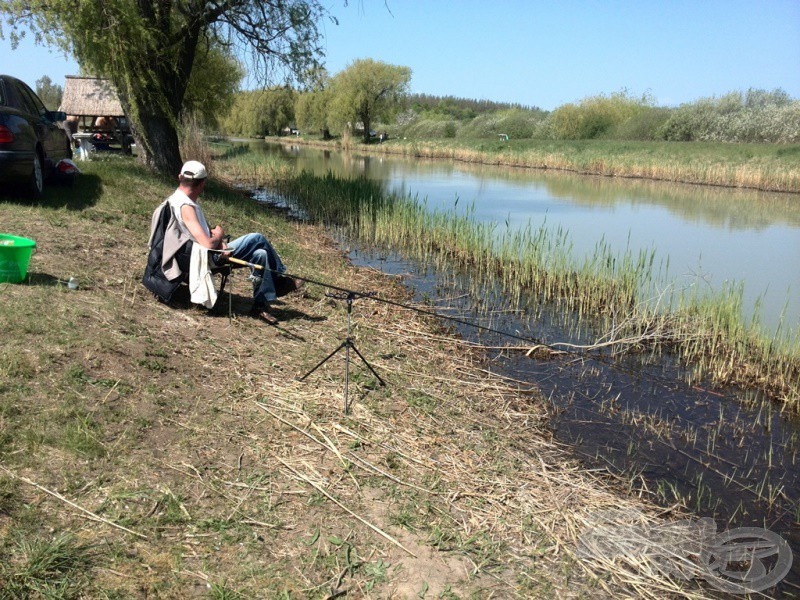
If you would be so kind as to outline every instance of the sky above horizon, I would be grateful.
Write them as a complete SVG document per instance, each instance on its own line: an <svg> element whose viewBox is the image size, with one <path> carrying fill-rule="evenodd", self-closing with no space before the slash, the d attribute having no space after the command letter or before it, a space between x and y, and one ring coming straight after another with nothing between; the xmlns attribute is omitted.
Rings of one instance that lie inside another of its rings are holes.
<svg viewBox="0 0 800 600"><path fill-rule="evenodd" d="M482 1L358 0L328 0L329 11L339 20L338 26L327 20L319 25L324 36L325 64L332 75L344 69L356 59L368 58L412 69L411 92L519 104L549 110L591 96L625 91L635 96L650 94L658 105L670 106L750 88L783 90L800 100L800 2L796 0L684 0L662 1L583 0L545 1L515 0ZM8 39L0 40L0 72L21 78L32 86L45 74L62 87L66 75L79 73L77 64L58 53L25 41L14 51Z"/></svg>

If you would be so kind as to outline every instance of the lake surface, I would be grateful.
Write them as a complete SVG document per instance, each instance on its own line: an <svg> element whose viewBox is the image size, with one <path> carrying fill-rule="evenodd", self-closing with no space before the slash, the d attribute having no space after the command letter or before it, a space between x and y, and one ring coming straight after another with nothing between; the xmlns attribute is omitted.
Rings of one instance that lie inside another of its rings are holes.
<svg viewBox="0 0 800 600"><path fill-rule="evenodd" d="M252 150L291 161L297 169L319 174L331 173L348 177L366 177L383 183L387 190L417 198L433 209L472 212L477 220L497 223L497 232L527 227L538 229L542 223L554 230L560 227L567 230L576 262L591 254L599 242L607 243L615 254L621 255L629 248L635 257L641 249L655 252L655 262L661 274L659 286L690 293L718 290L727 285L743 285L742 305L746 319L756 316L766 331L773 331L781 324L783 332L800 329L800 195L770 193L639 180L587 176L527 169L474 165L452 161L412 159L325 151L298 145L248 142Z"/></svg>

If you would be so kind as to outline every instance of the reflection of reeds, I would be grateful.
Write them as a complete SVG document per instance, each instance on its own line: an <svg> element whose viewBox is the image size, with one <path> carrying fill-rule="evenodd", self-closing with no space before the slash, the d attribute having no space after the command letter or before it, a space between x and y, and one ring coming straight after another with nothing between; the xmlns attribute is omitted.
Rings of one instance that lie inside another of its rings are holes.
<svg viewBox="0 0 800 600"><path fill-rule="evenodd" d="M567 317L591 323L595 330L605 331L591 347L612 347L617 351L674 351L692 367L691 377L720 384L741 384L755 387L786 401L795 408L800 408L800 343L797 332L779 332L766 340L757 323L745 324L741 313L742 287L734 286L712 295L678 295L663 293L662 266L655 263L654 251L626 252L619 256L602 240L591 255L576 264L567 231L542 226L516 229L478 222L469 209L460 214L430 209L421 200L388 195L380 183L363 178L351 180L329 174L323 178L306 173L291 174L274 166L247 179L258 184L274 181L279 192L317 221L343 228L365 242L399 252L444 271L453 270L469 275L472 297L481 298L498 289L506 303L535 312L542 306L555 306ZM247 163L236 172L259 171L257 163Z"/></svg>

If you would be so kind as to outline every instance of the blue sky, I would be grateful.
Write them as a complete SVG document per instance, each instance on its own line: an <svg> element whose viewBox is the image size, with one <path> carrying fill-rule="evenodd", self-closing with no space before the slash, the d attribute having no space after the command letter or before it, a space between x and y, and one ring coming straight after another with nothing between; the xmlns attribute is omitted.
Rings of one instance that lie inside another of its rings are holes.
<svg viewBox="0 0 800 600"><path fill-rule="evenodd" d="M736 90L781 88L800 99L800 0L564 0L560 1L474 0L349 0L327 0L331 11L339 20L339 25L323 23L328 72L335 74L360 57L412 68L412 92L509 102L549 109L596 94L609 94L626 89L634 95L651 94L658 104L670 106ZM0 41L0 71L21 78L32 85L44 74L63 86L64 75L78 73L76 64L29 42L12 52L8 39Z"/></svg>

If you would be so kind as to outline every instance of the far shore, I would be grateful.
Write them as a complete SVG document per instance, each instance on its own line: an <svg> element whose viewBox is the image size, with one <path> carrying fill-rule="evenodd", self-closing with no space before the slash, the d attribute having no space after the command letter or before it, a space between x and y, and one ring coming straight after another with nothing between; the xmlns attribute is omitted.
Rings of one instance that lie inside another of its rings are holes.
<svg viewBox="0 0 800 600"><path fill-rule="evenodd" d="M791 158L800 155L800 145L654 142L623 142L592 140L566 141L534 140L511 140L507 141L442 139L438 140L406 140L394 139L366 144L360 138L340 136L327 141L315 136L266 136L262 141L348 151L431 159L443 159L487 165L557 171L588 175L628 178L796 194L800 193L800 162ZM230 141L249 141L243 138L232 137Z"/></svg>

